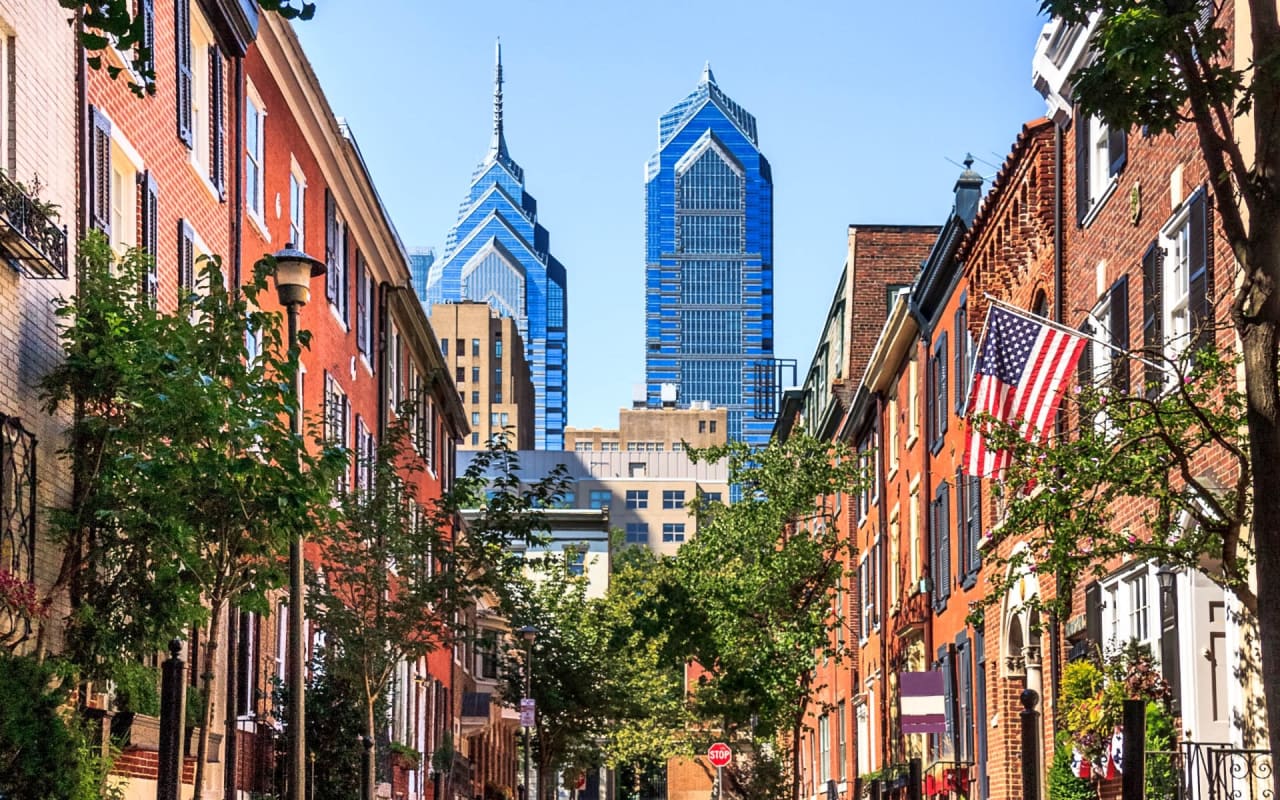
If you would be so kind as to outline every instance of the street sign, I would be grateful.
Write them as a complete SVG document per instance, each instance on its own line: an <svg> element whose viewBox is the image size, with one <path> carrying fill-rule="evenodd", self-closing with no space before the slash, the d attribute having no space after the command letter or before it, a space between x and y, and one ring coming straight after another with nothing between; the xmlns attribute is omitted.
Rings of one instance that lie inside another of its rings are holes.
<svg viewBox="0 0 1280 800"><path fill-rule="evenodd" d="M722 742L718 742L711 745L707 752L708 758L712 765L718 768L722 768L729 765L732 759L732 752L729 746Z"/></svg>
<svg viewBox="0 0 1280 800"><path fill-rule="evenodd" d="M520 725L523 727L536 727L536 707L534 698L522 698L520 701Z"/></svg>

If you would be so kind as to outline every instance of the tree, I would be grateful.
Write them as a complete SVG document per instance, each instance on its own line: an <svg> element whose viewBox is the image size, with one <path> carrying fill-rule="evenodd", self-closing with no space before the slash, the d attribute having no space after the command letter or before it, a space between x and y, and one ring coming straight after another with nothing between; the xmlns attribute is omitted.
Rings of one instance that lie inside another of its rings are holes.
<svg viewBox="0 0 1280 800"><path fill-rule="evenodd" d="M82 0L58 0L59 6L77 12L77 37L82 47L89 53L88 64L93 70L105 68L113 80L126 73L124 68L104 62L102 54L110 48L119 53L129 63L127 69L141 81L130 81L129 87L136 95L155 94L154 60L151 45L154 34L150 29L147 15L136 10L134 0L99 0L93 3ZM307 0L257 0L257 5L265 11L279 14L286 19L309 20L315 15L316 4Z"/></svg>
<svg viewBox="0 0 1280 800"><path fill-rule="evenodd" d="M1092 44L1097 57L1073 77L1074 96L1085 113L1098 115L1111 125L1127 128L1141 125L1154 134L1168 133L1184 123L1193 126L1215 195L1218 215L1238 268L1229 317L1241 344L1254 564L1256 575L1280 575L1280 231L1280 18L1275 0L1250 0L1238 3L1217 0L1041 0L1041 10L1078 24L1100 13ZM1258 581L1257 615L1271 750L1280 750L1280 581ZM1229 25L1249 27L1247 63L1233 57Z"/></svg>
<svg viewBox="0 0 1280 800"><path fill-rule="evenodd" d="M372 454L361 454L361 473L369 478L338 497L339 514L328 521L316 539L319 557L308 592L308 616L326 636L325 668L338 680L358 689L363 717L363 734L376 743L397 667L455 643L468 634L458 623L482 596L502 590L520 565L511 554L512 543L531 543L546 526L539 508L550 507L565 488L559 472L529 486L519 484L516 458L504 436L498 436L473 461L454 487L439 498L419 498L414 479L425 465L415 446L413 403L407 404ZM493 467L506 476L482 505L483 474ZM376 747L366 750L368 782L361 796L372 798ZM464 530L457 526L463 509L481 508Z"/></svg>
<svg viewBox="0 0 1280 800"><path fill-rule="evenodd" d="M774 737L788 754L791 797L799 799L799 741L813 693L817 659L843 657L832 641L834 627L844 623L831 615L832 596L853 546L837 532L838 506L831 498L857 489L867 477L842 444L823 442L800 430L785 441L774 440L757 450L740 443L689 452L695 461L728 459L729 481L742 489L742 500L727 506L695 503L699 534L675 556L682 596L687 599L686 624L679 629L686 655L705 671L693 689L694 717L721 724L730 738L750 729L753 737ZM729 769L726 776L737 781L736 769Z"/></svg>
<svg viewBox="0 0 1280 800"><path fill-rule="evenodd" d="M317 514L329 508L330 484L347 462L345 451L327 448L314 455L289 424L299 347L285 351L279 314L253 310L266 286L269 262L258 262L252 281L237 292L228 291L217 258L202 259L199 288L181 299L176 314L158 310L143 289L151 258L133 253L115 264L105 238L95 232L81 246L78 295L59 305L58 314L71 321L61 334L67 359L43 383L50 408L68 399L75 404L69 448L77 483L72 507L54 519L66 548L58 584L75 586L69 643L78 663L94 675L116 662L153 653L194 625L203 628L203 704L194 796L199 800L212 719L214 666L221 641L220 617L231 606L266 612L266 594L283 584L289 543L315 526ZM250 357L244 345L250 332L262 341L258 355Z"/></svg>

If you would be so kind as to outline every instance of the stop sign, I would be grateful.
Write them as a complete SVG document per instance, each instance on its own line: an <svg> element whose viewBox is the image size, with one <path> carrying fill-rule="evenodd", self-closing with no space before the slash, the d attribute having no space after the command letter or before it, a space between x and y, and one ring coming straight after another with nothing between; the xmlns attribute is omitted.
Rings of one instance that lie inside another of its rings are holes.
<svg viewBox="0 0 1280 800"><path fill-rule="evenodd" d="M712 765L718 768L722 768L726 766L731 762L732 756L732 752L729 746L722 742L717 742L710 746L707 753L708 758Z"/></svg>

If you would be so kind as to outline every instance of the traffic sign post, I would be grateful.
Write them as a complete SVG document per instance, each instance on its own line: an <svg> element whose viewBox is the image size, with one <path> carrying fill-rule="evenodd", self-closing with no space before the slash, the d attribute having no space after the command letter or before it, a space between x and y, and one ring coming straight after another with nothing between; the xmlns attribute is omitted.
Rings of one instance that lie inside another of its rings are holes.
<svg viewBox="0 0 1280 800"><path fill-rule="evenodd" d="M709 747L707 753L708 761L717 768L716 779L716 794L718 799L723 798L722 775L722 769L732 761L732 750L726 743L716 742Z"/></svg>

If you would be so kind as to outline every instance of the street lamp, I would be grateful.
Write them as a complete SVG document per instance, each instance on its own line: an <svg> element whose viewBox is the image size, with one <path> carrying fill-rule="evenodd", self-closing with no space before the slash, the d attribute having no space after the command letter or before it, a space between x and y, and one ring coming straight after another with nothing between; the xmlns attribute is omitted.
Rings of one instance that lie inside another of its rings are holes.
<svg viewBox="0 0 1280 800"><path fill-rule="evenodd" d="M302 537L300 532L290 544L289 563L289 623L288 631L289 685L290 689L288 714L290 741L288 776L288 800L304 800L306 780L306 747L304 693L305 682L303 628L304 581ZM297 346L299 309L310 300L310 280L326 273L325 264L296 248L293 243L287 243L284 249L274 255L274 278L280 304L286 308L288 323L288 346L291 353ZM302 414L301 369L295 371L290 416L292 431L299 438L302 434Z"/></svg>
<svg viewBox="0 0 1280 800"><path fill-rule="evenodd" d="M526 658L524 666L525 690L524 695L526 699L532 699L531 687L533 644L539 632L535 626L525 625L515 631L525 643ZM524 741L524 758L523 779L525 790L525 800L533 800L530 793L530 762L531 754L530 743L533 725L525 726ZM522 699L521 706L522 713L525 703ZM536 715L532 721L536 726Z"/></svg>

